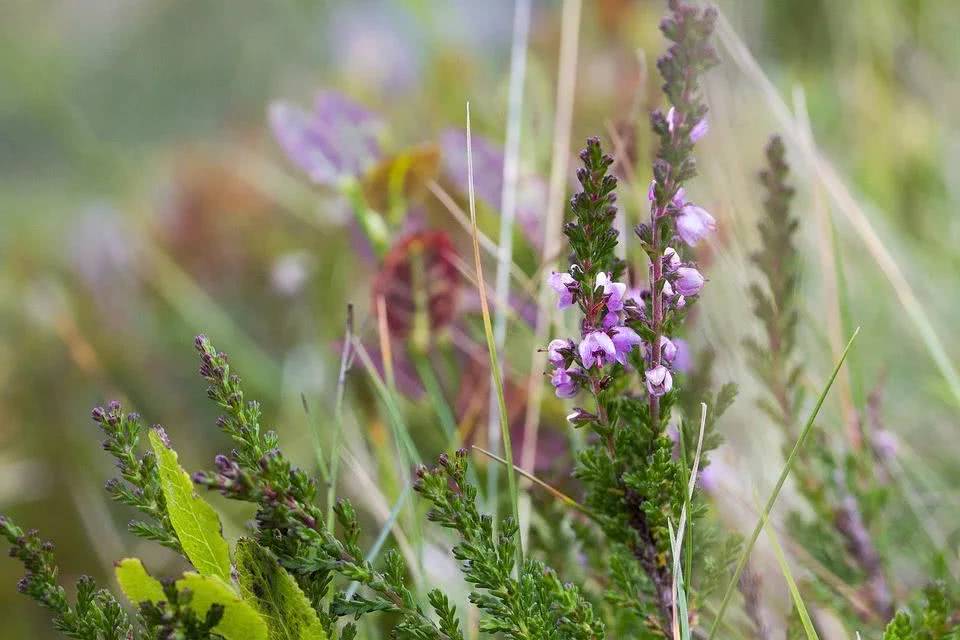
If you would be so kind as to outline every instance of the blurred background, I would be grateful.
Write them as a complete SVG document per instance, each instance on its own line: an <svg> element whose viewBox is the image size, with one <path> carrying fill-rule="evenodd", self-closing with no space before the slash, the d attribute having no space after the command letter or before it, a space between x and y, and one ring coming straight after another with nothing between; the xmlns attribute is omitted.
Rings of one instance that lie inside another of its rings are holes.
<svg viewBox="0 0 960 640"><path fill-rule="evenodd" d="M426 459L457 441L486 444L488 373L465 211L465 102L471 103L481 231L487 236L485 276L493 288L514 17L513 2L327 1L234 2L63 0L7 4L0 32L0 509L55 540L66 583L85 572L109 582L113 560L138 554L160 574L176 571L174 557L125 533L132 512L108 502L101 486L114 472L98 444L89 408L116 397L168 430L187 470L208 468L215 453L228 447L197 373L192 337L203 331L229 355L294 460L313 469L329 443L348 303L372 366L356 360L347 378L343 417L344 442L354 460L344 465L342 483L376 532L401 488L377 376L396 389L400 413ZM693 354L708 344L717 351L717 378L741 383L741 395L721 426L727 442L714 461L727 492L717 497L730 521L767 491L781 464L779 437L755 404L759 391L744 365L741 340L757 331L744 291L757 274L749 262L762 195L755 178L766 137L780 131L788 142L804 261L802 341L813 396L853 327L862 326L859 343L821 418L842 447L847 423L873 390L882 397L883 422L895 438L904 479L887 540L903 540L918 528L955 551L957 424L960 387L953 364L957 358L960 172L959 3L938 0L721 0L720 67L710 75L711 133L699 147L694 198L714 213L721 231L702 256L710 281L688 337ZM643 217L651 151L647 114L660 103L655 61L665 46L657 25L665 4L657 0L584 1L578 24L570 159L590 134L627 158L620 202L630 227ZM535 344L533 332L556 109L563 2L533 0L530 22L519 146L520 178L510 296L494 305L507 315L507 401L521 451ZM534 468L572 493L566 404L544 392ZM19 564L0 559L0 613L6 638L55 638L46 615L15 592ZM331 164L297 154L297 137L309 123L334 147ZM907 587L922 583L924 571L907 546L895 569ZM252 514L213 497L234 538ZM454 571L440 544L430 566L439 574ZM534 507L533 531L551 507Z"/></svg>

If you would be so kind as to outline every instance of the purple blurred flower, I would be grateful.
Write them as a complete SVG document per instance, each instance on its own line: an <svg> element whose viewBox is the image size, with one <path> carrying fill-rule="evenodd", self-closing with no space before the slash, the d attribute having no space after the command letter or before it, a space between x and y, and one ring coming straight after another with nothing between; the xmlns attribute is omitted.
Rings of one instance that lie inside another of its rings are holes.
<svg viewBox="0 0 960 640"><path fill-rule="evenodd" d="M694 246L705 236L716 229L716 223L712 215L701 207L691 204L684 204L676 218L676 228L678 234L684 242L690 246Z"/></svg>
<svg viewBox="0 0 960 640"><path fill-rule="evenodd" d="M681 261L679 256L673 248L669 247L665 249L662 258L663 271L668 274L677 270L681 265Z"/></svg>
<svg viewBox="0 0 960 640"><path fill-rule="evenodd" d="M573 305L573 292L577 286L576 280L567 272L553 272L548 278L548 284L559 296L557 307L560 311Z"/></svg>
<svg viewBox="0 0 960 640"><path fill-rule="evenodd" d="M672 377L668 369L664 365L659 365L651 369L646 370L645 374L646 378L646 385L649 393L655 397L659 397L664 395L672 389Z"/></svg>
<svg viewBox="0 0 960 640"><path fill-rule="evenodd" d="M620 324L621 321L619 312L613 311L608 311L605 315L602 322L602 327L605 329L610 329Z"/></svg>
<svg viewBox="0 0 960 640"><path fill-rule="evenodd" d="M632 349L642 344L642 339L634 330L627 327L624 326L620 327L616 327L613 331L612 341L616 350L616 360L625 366L627 363L627 357Z"/></svg>
<svg viewBox="0 0 960 640"><path fill-rule="evenodd" d="M480 136L472 135L472 150L474 170L474 188L476 197L498 212L501 206L504 156L502 149L494 143ZM542 222L542 212L547 200L547 183L540 174L520 172L517 187L516 220L525 237L532 246L539 248L543 243ZM468 192L468 178L466 158L466 135L463 129L449 129L441 133L440 140L444 173L463 194Z"/></svg>
<svg viewBox="0 0 960 640"><path fill-rule="evenodd" d="M685 340L677 338L673 340L675 350L675 354L672 365L675 370L685 374L690 370L692 363L692 358L689 346Z"/></svg>
<svg viewBox="0 0 960 640"><path fill-rule="evenodd" d="M603 294L608 297L606 302L608 310L614 312L622 310L624 305L623 302L627 288L626 284L612 281L606 272L599 272L596 277L596 288L603 288Z"/></svg>
<svg viewBox="0 0 960 640"><path fill-rule="evenodd" d="M692 296L698 294L701 290L704 284L704 279L698 270L692 267L681 267L676 270L676 278L674 281L674 286L676 290L682 296Z"/></svg>
<svg viewBox="0 0 960 640"><path fill-rule="evenodd" d="M704 117L692 127L689 135L691 143L696 143L706 135L709 131L709 124L707 118Z"/></svg>
<svg viewBox="0 0 960 640"><path fill-rule="evenodd" d="M674 196L671 202L676 209L681 209L685 206L686 202L685 195L685 190L683 187L679 187Z"/></svg>
<svg viewBox="0 0 960 640"><path fill-rule="evenodd" d="M566 339L554 339L548 345L548 361L553 365L557 367L563 367L565 363L576 347L572 340Z"/></svg>
<svg viewBox="0 0 960 640"><path fill-rule="evenodd" d="M381 155L377 138L381 123L372 113L339 93L324 90L316 95L313 112L308 112L299 107L283 101L276 101L270 105L269 120L275 138L292 163L305 172L314 183L334 187L344 178L359 176Z"/></svg>
<svg viewBox="0 0 960 640"><path fill-rule="evenodd" d="M599 368L615 360L617 355L617 350L611 338L605 333L601 331L594 331L587 334L579 344L579 353L584 366L588 369L592 368L596 364Z"/></svg>
<svg viewBox="0 0 960 640"><path fill-rule="evenodd" d="M575 377L569 374L577 370L572 367L568 369L557 368L554 372L551 378L551 382L555 388L556 395L560 398L570 398L576 395L579 385Z"/></svg>

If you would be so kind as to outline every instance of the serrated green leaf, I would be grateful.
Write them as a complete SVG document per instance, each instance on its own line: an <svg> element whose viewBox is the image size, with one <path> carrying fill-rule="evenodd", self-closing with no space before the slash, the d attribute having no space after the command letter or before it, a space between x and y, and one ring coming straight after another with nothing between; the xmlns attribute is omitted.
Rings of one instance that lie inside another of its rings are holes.
<svg viewBox="0 0 960 640"><path fill-rule="evenodd" d="M228 544L222 536L220 520L215 510L195 493L191 478L179 465L176 452L166 445L156 430L150 430L149 438L157 460L162 489L171 523L188 558L201 575L219 577L225 584L230 582L231 567Z"/></svg>
<svg viewBox="0 0 960 640"><path fill-rule="evenodd" d="M238 595L230 585L216 576L204 576L188 571L176 584L179 590L189 589L193 595L189 607L197 612L198 616L202 619L212 604L224 605L224 616L213 630L227 640L268 640L268 631L266 622L256 609Z"/></svg>
<svg viewBox="0 0 960 640"><path fill-rule="evenodd" d="M143 602L162 602L166 600L161 583L147 573L140 559L136 558L125 558L115 565L115 576L124 594L132 604L137 605Z"/></svg>
<svg viewBox="0 0 960 640"><path fill-rule="evenodd" d="M327 640L326 634L316 612L294 578L277 561L269 552L252 540L242 538L236 545L236 563L242 592L247 601L253 604L263 618L269 622L269 640Z"/></svg>

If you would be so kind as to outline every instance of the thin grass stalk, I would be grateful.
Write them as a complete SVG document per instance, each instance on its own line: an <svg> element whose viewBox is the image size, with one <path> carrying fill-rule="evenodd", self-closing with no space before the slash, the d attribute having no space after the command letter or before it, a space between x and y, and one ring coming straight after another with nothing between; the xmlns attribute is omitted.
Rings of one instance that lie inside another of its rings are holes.
<svg viewBox="0 0 960 640"><path fill-rule="evenodd" d="M328 466L329 471L327 497L327 512L326 516L328 528L332 529L335 522L335 515L333 509L335 504L343 422L343 404L345 392L346 376L352 361L352 352L351 347L353 340L354 324L353 305L348 303L344 333L344 339L341 353L334 407L334 419L333 430L330 447L330 460Z"/></svg>
<svg viewBox="0 0 960 640"><path fill-rule="evenodd" d="M787 582L793 601L801 620L807 640L820 640L795 581L784 553L774 530L769 524L769 520L764 516L763 525L770 541L781 570Z"/></svg>
<svg viewBox="0 0 960 640"><path fill-rule="evenodd" d="M495 345L483 274L477 229L473 167L471 123L469 101L466 108L467 153L469 205L471 217L474 255L480 301L492 379L491 384L496 389L500 420L500 433L504 447L507 460L513 461L512 448L509 427L509 418L506 407L499 361ZM512 464L507 467L508 488L513 517L519 524L518 493L516 475ZM521 544L516 544L517 573L523 570L523 550ZM491 513L496 513L495 503Z"/></svg>
<svg viewBox="0 0 960 640"><path fill-rule="evenodd" d="M509 87L505 152L503 164L500 221L495 279L495 296L498 300L509 301L510 287L509 266L512 262L513 244L513 230L515 218L519 172L519 157L523 104L523 94L530 15L530 0L517 0L515 4ZM500 448L499 425L497 414L497 391L491 386L489 396L487 429L489 446L494 453L499 453ZM501 304L495 309L494 328L494 344L502 368L503 364L502 355L505 347L507 320L506 308ZM488 496L496 496L499 473L490 473L488 477Z"/></svg>

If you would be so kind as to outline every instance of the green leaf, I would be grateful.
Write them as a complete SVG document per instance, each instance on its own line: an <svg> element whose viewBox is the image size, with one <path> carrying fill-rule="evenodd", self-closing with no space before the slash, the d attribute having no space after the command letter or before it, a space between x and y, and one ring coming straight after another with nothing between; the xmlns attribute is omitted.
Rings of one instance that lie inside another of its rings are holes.
<svg viewBox="0 0 960 640"><path fill-rule="evenodd" d="M782 572L787 582L795 608L801 620L807 640L820 640L808 612L791 571L782 548L774 530L768 520L764 517L764 528L770 540Z"/></svg>
<svg viewBox="0 0 960 640"><path fill-rule="evenodd" d="M189 606L202 619L212 604L224 605L224 617L213 630L227 640L268 640L267 624L257 611L237 594L231 586L217 576L204 576L188 571L176 584L179 590L188 589L192 592L193 596Z"/></svg>
<svg viewBox="0 0 960 640"><path fill-rule="evenodd" d="M326 634L316 612L292 575L285 570L269 552L252 540L242 538L236 545L236 563L242 592L247 601L253 604L264 618L269 622L269 640L327 640Z"/></svg>
<svg viewBox="0 0 960 640"><path fill-rule="evenodd" d="M125 558L115 565L115 576L124 594L132 604L137 605L143 602L162 602L166 600L161 583L147 573L140 559L136 558Z"/></svg>
<svg viewBox="0 0 960 640"><path fill-rule="evenodd" d="M156 430L150 430L149 438L157 459L161 485L171 523L179 539L185 554L201 575L218 577L228 585L231 579L231 567L228 544L222 536L220 520L215 510L195 493L191 478L179 465L176 452L171 449Z"/></svg>

